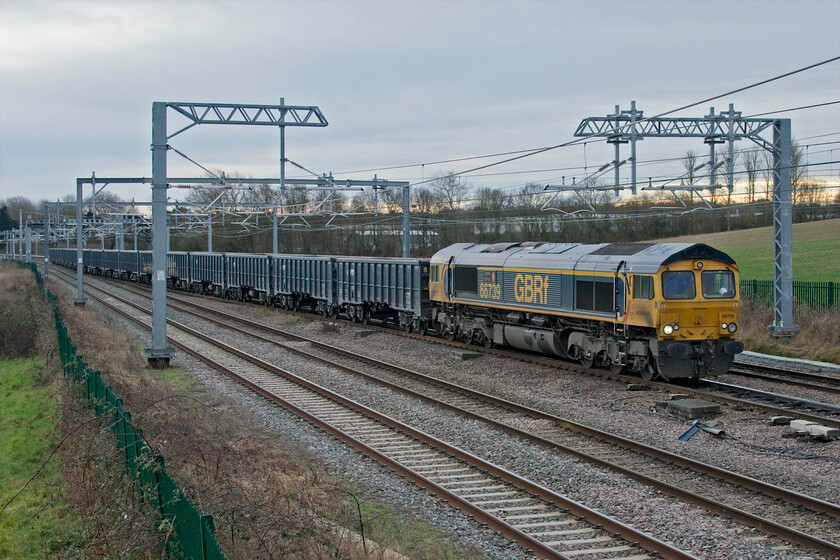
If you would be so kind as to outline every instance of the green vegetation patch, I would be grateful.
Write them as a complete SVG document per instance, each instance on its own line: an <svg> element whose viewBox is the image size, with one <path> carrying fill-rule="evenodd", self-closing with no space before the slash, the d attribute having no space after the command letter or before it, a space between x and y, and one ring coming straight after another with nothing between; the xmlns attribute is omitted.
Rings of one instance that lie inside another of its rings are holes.
<svg viewBox="0 0 840 560"><path fill-rule="evenodd" d="M61 546L60 536L69 534L65 507L60 497L61 481L58 457L54 456L21 493L15 497L49 457L56 444L57 403L52 386L40 386L36 381L42 377L43 361L34 359L0 360L0 467L0 508L6 507L0 514L0 558L43 558L47 552Z"/></svg>
<svg viewBox="0 0 840 560"><path fill-rule="evenodd" d="M352 524L347 525L353 530L410 558L419 559L476 560L482 556L474 550L462 547L448 540L447 535L435 530L422 521L410 519L396 511L388 504L365 500L356 501L357 493L346 491L348 495L348 504L351 511L358 509L361 513L361 524L357 514L351 514Z"/></svg>

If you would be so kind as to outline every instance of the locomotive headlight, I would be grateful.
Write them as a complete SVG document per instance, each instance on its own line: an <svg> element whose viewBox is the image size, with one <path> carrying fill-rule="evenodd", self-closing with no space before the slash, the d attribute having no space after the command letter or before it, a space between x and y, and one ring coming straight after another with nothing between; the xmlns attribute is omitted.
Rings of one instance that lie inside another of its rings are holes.
<svg viewBox="0 0 840 560"><path fill-rule="evenodd" d="M677 325L676 322L673 326L673 331L678 331L680 327L678 323Z"/></svg>
<svg viewBox="0 0 840 560"><path fill-rule="evenodd" d="M667 324L663 327L663 331L665 335L671 335L674 331L673 325Z"/></svg>
<svg viewBox="0 0 840 560"><path fill-rule="evenodd" d="M736 323L732 322L734 323L730 323L727 328L728 332L732 333L733 334L737 331L738 327Z"/></svg>
<svg viewBox="0 0 840 560"><path fill-rule="evenodd" d="M723 330L727 330L728 328L728 323L725 322L721 324L721 329Z"/></svg>

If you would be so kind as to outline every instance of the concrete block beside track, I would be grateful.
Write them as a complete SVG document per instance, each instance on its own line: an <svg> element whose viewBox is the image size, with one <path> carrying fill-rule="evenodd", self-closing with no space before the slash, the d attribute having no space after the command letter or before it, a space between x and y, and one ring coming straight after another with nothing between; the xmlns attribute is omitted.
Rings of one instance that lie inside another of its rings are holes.
<svg viewBox="0 0 840 560"><path fill-rule="evenodd" d="M822 440L831 440L840 439L840 429L825 426L817 424L807 426L807 432L809 437Z"/></svg>
<svg viewBox="0 0 840 560"><path fill-rule="evenodd" d="M798 434L807 434L810 426L814 426L819 425L815 422L801 419L791 421L789 426L790 432Z"/></svg>

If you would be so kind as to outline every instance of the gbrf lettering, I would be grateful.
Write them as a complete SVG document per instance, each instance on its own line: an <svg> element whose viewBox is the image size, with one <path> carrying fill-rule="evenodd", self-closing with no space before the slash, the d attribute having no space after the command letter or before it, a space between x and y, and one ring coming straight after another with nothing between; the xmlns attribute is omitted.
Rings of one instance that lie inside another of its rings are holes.
<svg viewBox="0 0 840 560"><path fill-rule="evenodd" d="M547 304L548 275L540 276L542 275L520 274L516 274L514 285L515 298L517 302Z"/></svg>

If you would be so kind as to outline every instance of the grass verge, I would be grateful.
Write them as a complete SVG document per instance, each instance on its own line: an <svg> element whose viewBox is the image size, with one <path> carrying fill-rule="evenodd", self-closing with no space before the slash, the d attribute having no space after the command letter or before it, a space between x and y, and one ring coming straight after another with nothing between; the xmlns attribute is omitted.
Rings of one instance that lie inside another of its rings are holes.
<svg viewBox="0 0 840 560"><path fill-rule="evenodd" d="M38 473L39 466L47 459L58 440L56 429L57 419L57 401L54 385L39 385L36 381L42 378L45 365L43 359L0 360L0 468L0 509L9 504L0 515L0 557L21 559L42 558L54 551L59 544L55 536L71 532L75 520L69 516L62 495L61 473L57 461L51 461Z"/></svg>

